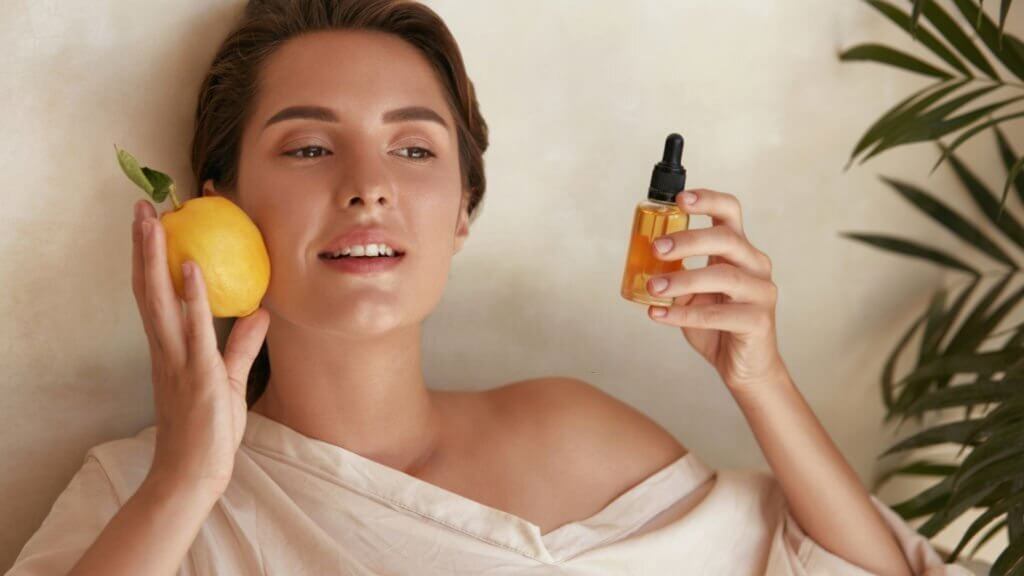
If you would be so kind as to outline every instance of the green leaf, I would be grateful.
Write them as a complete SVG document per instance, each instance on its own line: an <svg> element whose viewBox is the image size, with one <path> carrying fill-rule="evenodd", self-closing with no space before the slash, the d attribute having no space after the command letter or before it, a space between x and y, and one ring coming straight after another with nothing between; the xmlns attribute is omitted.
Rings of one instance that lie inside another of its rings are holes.
<svg viewBox="0 0 1024 576"><path fill-rule="evenodd" d="M982 442L977 445L962 463L959 469L953 476L953 493L955 497L959 491L967 491L965 487L970 485L972 479L982 477L987 470L994 469L1002 463L1012 459L1019 475L1024 478L1024 467L1021 463L1021 458L1024 453L1024 432L1014 427L991 434Z"/></svg>
<svg viewBox="0 0 1024 576"><path fill-rule="evenodd" d="M905 410L909 414L915 414L930 410L942 409L974 404L1002 401L1024 390L1021 386L1024 380L989 380L985 379L974 383L949 387L944 389L932 391L918 399Z"/></svg>
<svg viewBox="0 0 1024 576"><path fill-rule="evenodd" d="M880 455L884 456L898 452L946 443L966 444L971 432L978 426L978 422L974 420L959 421L941 424L925 429L894 445Z"/></svg>
<svg viewBox="0 0 1024 576"><path fill-rule="evenodd" d="M115 148L120 166L129 179L141 188L157 203L163 202L170 193L173 197L174 185L173 181L168 175L148 167L141 167L136 158L126 151L118 148L115 143ZM178 202L175 200L176 208Z"/></svg>
<svg viewBox="0 0 1024 576"><path fill-rule="evenodd" d="M1010 188L1013 183L1019 176L1024 165L1024 157L1020 157L1010 169L1003 190L1000 202L1004 203Z"/></svg>
<svg viewBox="0 0 1024 576"><path fill-rule="evenodd" d="M981 498L984 492L994 490L998 485L1012 480L1024 474L1024 465L1019 457L999 461L986 467L981 471L977 473L957 487L954 479L954 487L950 499L960 497L965 504L969 502L973 505ZM919 529L922 534L926 533ZM955 519L955 515L950 519ZM960 506L955 507L959 510Z"/></svg>
<svg viewBox="0 0 1024 576"><path fill-rule="evenodd" d="M980 321L974 317L969 317L949 346L947 352L962 352L975 350L984 340L986 336L996 329L1005 317L1014 310L1024 297L1024 285L1015 292L1009 296L989 315ZM1011 272L1001 281L999 286L1004 286L1012 276ZM979 305L979 309L983 308Z"/></svg>
<svg viewBox="0 0 1024 576"><path fill-rule="evenodd" d="M1004 165L1008 174L1012 171L1012 168L1017 161L1018 157L1012 146L997 124L993 126L997 138L997 142ZM1014 181L1019 199L1024 203L1024 175L1019 174Z"/></svg>
<svg viewBox="0 0 1024 576"><path fill-rule="evenodd" d="M945 507L929 519L917 529L919 533L928 537L933 537L952 522L958 518L969 509L976 505L997 487L995 486L986 486L975 491L959 495L954 491L950 496Z"/></svg>
<svg viewBox="0 0 1024 576"><path fill-rule="evenodd" d="M976 276L980 274L978 270L945 252L922 245L912 241L884 235L855 233L842 233L843 236L868 244L880 249L903 255L926 260L942 266L963 271Z"/></svg>
<svg viewBox="0 0 1024 576"><path fill-rule="evenodd" d="M912 497L890 507L906 520L909 520L937 512L945 506L951 493L951 477L947 477Z"/></svg>
<svg viewBox="0 0 1024 576"><path fill-rule="evenodd" d="M944 354L949 355L975 351L985 338L1024 295L1024 290L1020 290L1005 301L989 315L989 311L1012 279L1012 273L1008 273L985 293L983 297L976 303L967 318L963 321L945 349ZM902 415L901 423L907 416L905 409L933 387L933 381L922 380L905 387L896 399L896 411ZM941 389L947 386L952 377L943 377L934 382L935 387Z"/></svg>
<svg viewBox="0 0 1024 576"><path fill-rule="evenodd" d="M970 20L978 20L979 24L977 34L993 54L1019 79L1024 80L1024 56L1017 50L1017 45L1011 42L1010 46L1005 49L1001 46L999 27L971 0L953 0L964 17ZM1009 39L1014 36L1006 34Z"/></svg>
<svg viewBox="0 0 1024 576"><path fill-rule="evenodd" d="M974 444L992 435L993 431L998 431L1008 427L1018 426L1024 422L1024 396L1016 395L998 405L978 422L978 428L969 435L965 444Z"/></svg>
<svg viewBox="0 0 1024 576"><path fill-rule="evenodd" d="M149 195L152 196L154 190L154 186L148 179L144 173L137 160L129 153L126 150L118 149L115 143L115 148L119 165L128 178Z"/></svg>
<svg viewBox="0 0 1024 576"><path fill-rule="evenodd" d="M955 174L974 202L992 224L1002 232L1005 237L1020 247L1024 249L1024 229L1012 214L1003 210L1003 206L988 187L953 153L950 160Z"/></svg>
<svg viewBox="0 0 1024 576"><path fill-rule="evenodd" d="M1000 123L1020 117L1024 117L1024 111L988 120L969 129L964 131L948 147L943 146L943 152L939 159L931 169L930 173L933 173L944 160L962 144L978 133L990 127L997 127Z"/></svg>
<svg viewBox="0 0 1024 576"><path fill-rule="evenodd" d="M913 36L933 52L937 56L968 77L973 77L970 69L932 33L926 28L914 25L911 16L897 7L882 0L865 0L873 7L902 29Z"/></svg>
<svg viewBox="0 0 1024 576"><path fill-rule="evenodd" d="M919 357L919 365L935 357L939 346L962 311L968 299L980 282L981 278L976 276L971 282L958 296L954 303L943 315L941 320L937 322L933 332L929 333L926 329L926 334L922 342L922 353Z"/></svg>
<svg viewBox="0 0 1024 576"><path fill-rule="evenodd" d="M1007 525L1007 521L1004 519L996 524L985 533L974 546L969 554L969 557L974 557L978 550L996 534ZM957 558L950 558L949 561L955 561Z"/></svg>
<svg viewBox="0 0 1024 576"><path fill-rule="evenodd" d="M979 49L947 12L935 2L927 1L923 7L923 14L936 28L945 39L966 59L978 69L994 80L1000 80L1001 78Z"/></svg>
<svg viewBox="0 0 1024 576"><path fill-rule="evenodd" d="M870 146L880 141L883 134L894 132L917 116L920 112L971 81L962 79L950 82L946 81L934 83L916 92L890 109L870 127L857 143L845 168L849 169L855 158Z"/></svg>
<svg viewBox="0 0 1024 576"><path fill-rule="evenodd" d="M916 369L902 380L898 385L907 385L917 382L932 380L938 377L966 373L986 375L1004 371L1024 357L1024 348L1013 348L1013 349L990 352L967 353L942 356Z"/></svg>
<svg viewBox="0 0 1024 576"><path fill-rule="evenodd" d="M912 55L884 45L872 43L868 43L852 47L840 53L838 58L842 61L869 61L885 64L928 76L943 78L951 78L952 74L934 66Z"/></svg>
<svg viewBox="0 0 1024 576"><path fill-rule="evenodd" d="M152 197L156 203L163 202L174 186L173 181L169 176L163 173L144 166L142 170L145 175L152 184L153 188Z"/></svg>
<svg viewBox="0 0 1024 576"><path fill-rule="evenodd" d="M960 293L948 310L943 309L946 291L942 289L936 291L929 307L925 312L904 335L899 344L891 353L885 364L882 375L882 383L883 399L886 409L884 420L889 423L897 414L895 396L896 386L893 381L895 365L904 347L923 320L927 317L927 321L921 343L917 366L923 365L936 356L936 352L951 327L962 310L969 297L980 282L981 277L975 277Z"/></svg>
<svg viewBox="0 0 1024 576"><path fill-rule="evenodd" d="M988 311L995 302L1012 279L1012 274L1006 274L994 285L989 289L964 321L946 348L946 352L961 352L974 350L976 345L980 343L988 333L987 326Z"/></svg>
<svg viewBox="0 0 1024 576"><path fill-rule="evenodd" d="M903 350L907 345L915 332L925 319L926 317L930 319L931 306L925 313L918 317L908 330L904 333L896 347L892 350L884 365L881 379L882 383L883 401L887 411L885 419L889 420L893 414L891 410L894 405L894 379L895 365ZM944 294L942 290L935 295Z"/></svg>
<svg viewBox="0 0 1024 576"><path fill-rule="evenodd" d="M1001 102L971 111L955 120L946 121L947 116L974 100L998 88L997 86L988 86L963 94L919 115L903 118L901 123L882 135L878 144L861 160L861 164L881 152L900 145L939 138L962 127L988 112L990 107L999 107L1009 102Z"/></svg>
<svg viewBox="0 0 1024 576"><path fill-rule="evenodd" d="M1018 541L1010 541L1008 547L1002 551L993 563L990 569L989 573L993 575L1019 575L1024 567L1024 540Z"/></svg>
<svg viewBox="0 0 1024 576"><path fill-rule="evenodd" d="M952 118L945 119L936 126L931 132L932 134L928 139L935 139L939 137L956 131L977 121L995 111L1007 105L1024 99L1024 95L997 102L974 109Z"/></svg>
<svg viewBox="0 0 1024 576"><path fill-rule="evenodd" d="M957 236L958 238L994 259L1015 269L1016 265L1010 256L996 244L981 230L948 206L930 194L912 185L884 176L880 178L901 195L901 196L936 222Z"/></svg>
<svg viewBox="0 0 1024 576"><path fill-rule="evenodd" d="M945 477L950 475L957 469L956 465L925 460L918 460L885 472L874 481L871 492L875 492L886 482L893 477L898 476L934 476Z"/></svg>
<svg viewBox="0 0 1024 576"><path fill-rule="evenodd" d="M1012 0L1002 0L1000 9L999 32L999 44L1001 50L1002 48L1002 42L1005 24L1011 4Z"/></svg>
<svg viewBox="0 0 1024 576"><path fill-rule="evenodd" d="M945 315L945 305L947 292L944 288L940 288L933 293L929 306L924 315L927 320L920 344L918 359L918 365L925 363L929 358L929 354L933 353L937 346L940 337L937 337L937 333L942 326Z"/></svg>
<svg viewBox="0 0 1024 576"><path fill-rule="evenodd" d="M920 29L919 22L920 16L922 12L922 8L927 0L914 0L914 2L911 17L912 25L915 32Z"/></svg>

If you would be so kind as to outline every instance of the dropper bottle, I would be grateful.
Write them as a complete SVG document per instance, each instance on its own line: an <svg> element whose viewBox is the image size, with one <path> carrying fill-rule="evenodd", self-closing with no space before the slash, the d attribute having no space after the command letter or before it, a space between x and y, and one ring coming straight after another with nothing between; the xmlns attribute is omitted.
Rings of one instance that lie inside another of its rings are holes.
<svg viewBox="0 0 1024 576"><path fill-rule="evenodd" d="M686 171L681 162L684 140L680 134L672 133L666 138L662 160L654 165L647 197L636 205L625 268L620 292L625 299L647 305L671 306L675 298L650 295L646 288L649 277L683 269L682 260L667 261L658 259L654 252L653 243L660 236L688 229L689 215L681 210L675 201L676 195L685 188Z"/></svg>

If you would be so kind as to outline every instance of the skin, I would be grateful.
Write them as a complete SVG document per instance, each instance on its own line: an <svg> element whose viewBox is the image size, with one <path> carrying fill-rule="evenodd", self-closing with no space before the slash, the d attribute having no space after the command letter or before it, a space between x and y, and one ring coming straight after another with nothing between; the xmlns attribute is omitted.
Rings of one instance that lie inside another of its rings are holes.
<svg viewBox="0 0 1024 576"><path fill-rule="evenodd" d="M452 260L468 237L468 220L459 176L455 131L422 120L383 125L381 112L410 104L431 108L453 127L439 83L426 59L398 38L375 32L331 31L290 39L264 64L255 109L243 129L238 190L217 191L212 181L204 183L203 195L225 194L240 205L262 230L273 263L272 282L259 311L236 322L222 356L217 347L201 269L186 278L184 310L174 294L166 264L166 237L151 203L139 201L133 226L133 288L152 354L157 426L154 460L146 480L85 553L71 574L174 574L209 511L227 487L247 417L244 384L264 335L269 340L273 377L253 410L312 438L329 442L469 498L534 522L544 534L568 522L590 517L631 487L686 454L686 448L650 418L585 381L558 376L514 382L481 392L428 390L421 371L421 324L440 300ZM774 334L775 290L769 260L743 235L739 202L728 194L701 189L692 205L676 197L683 210L713 216L712 229L674 232L675 249L655 257L673 260L708 254L709 267L663 275L669 285L662 294L678 297L666 316L651 321L680 327L688 343L714 366L743 411L777 478L798 523L811 538L845 559L878 574L910 574L895 541L854 474L798 392L779 355ZM399 235L408 250L406 260L390 274L361 277L333 272L316 255L332 237L352 227L378 223ZM283 107L302 104L333 108L341 123L293 119L262 130L265 121ZM296 149L319 145L303 160Z"/></svg>
<svg viewBox="0 0 1024 576"><path fill-rule="evenodd" d="M912 573L895 539L855 473L826 432L795 385L778 351L775 324L777 288L772 280L772 260L750 243L743 230L741 205L735 196L705 188L678 193L675 202L684 212L711 216L711 228L676 232L654 242L652 252L659 259L674 261L694 256L708 256L708 266L692 270L686 269L649 278L647 288L651 293L673 298L672 307L649 306L648 315L653 321L679 327L686 341L715 368L738 404L781 487L794 518L806 534L829 551L876 574L907 575Z"/></svg>
<svg viewBox="0 0 1024 576"><path fill-rule="evenodd" d="M227 191L263 232L274 270L262 307L271 315L267 335L273 369L267 390L251 409L313 438L329 442L467 497L525 517L547 532L569 521L592 515L629 487L686 452L681 444L638 412L573 379L553 377L512 383L482 392L429 390L423 378L421 344L423 322L440 302L452 261L468 237L467 191L461 187L455 122L432 66L415 48L390 34L333 31L294 38L271 56L262 69L258 98L242 138L238 191ZM632 436L649 448L631 453L617 472L594 480L594 462L581 461L578 442L564 433L583 433L593 442L603 441L589 422L566 420L546 407L582 392L629 414L620 418ZM316 255L337 233L370 223L383 225L401 238L407 250L405 260L393 273L374 276L343 275L324 266ZM265 122L284 107L309 104L333 108L340 123L295 118L263 128ZM437 111L448 127L427 121L381 123L384 111L415 104ZM550 445L549 467L537 471L538 445ZM210 180L204 184L204 195L220 194ZM657 442L637 437L638 431L657 434ZM532 470L528 487L520 484L524 470ZM566 490L551 491L553 481Z"/></svg>
<svg viewBox="0 0 1024 576"><path fill-rule="evenodd" d="M273 266L271 282L263 303L272 318L267 335L273 372L266 391L253 410L305 434L343 447L406 472L422 466L432 455L440 436L441 420L437 402L423 379L421 351L422 323L440 301L453 258L468 237L468 221L460 179L454 121L428 61L411 46L394 36L369 32L325 32L292 39L265 61L254 111L242 134L237 201L263 232ZM333 237L354 227L380 225L401 239L408 253L396 271L378 275L341 274L322 264L317 255ZM262 128L281 108L315 104L336 110L340 123L295 118ZM382 124L384 111L411 105L428 107L443 117L449 129L427 120ZM217 194L211 180L204 184L204 194Z"/></svg>

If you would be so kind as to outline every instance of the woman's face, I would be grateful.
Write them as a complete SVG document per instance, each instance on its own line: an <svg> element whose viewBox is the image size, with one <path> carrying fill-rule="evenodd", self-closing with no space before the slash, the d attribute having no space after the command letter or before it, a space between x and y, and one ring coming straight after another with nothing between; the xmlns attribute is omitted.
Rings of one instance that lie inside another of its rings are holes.
<svg viewBox="0 0 1024 576"><path fill-rule="evenodd" d="M454 120L446 104L441 83L426 58L399 37L374 31L320 31L287 40L263 65L255 105L243 132L236 200L261 230L271 259L271 281L262 305L289 323L355 336L366 336L423 321L441 299L453 255L459 251L468 232ZM391 271L362 274L338 272L318 256L332 239L355 228L380 226L395 236L407 253ZM310 105L328 109L336 120L295 117L266 124L285 108ZM444 123L421 119L384 121L388 111L417 106L433 111Z"/></svg>

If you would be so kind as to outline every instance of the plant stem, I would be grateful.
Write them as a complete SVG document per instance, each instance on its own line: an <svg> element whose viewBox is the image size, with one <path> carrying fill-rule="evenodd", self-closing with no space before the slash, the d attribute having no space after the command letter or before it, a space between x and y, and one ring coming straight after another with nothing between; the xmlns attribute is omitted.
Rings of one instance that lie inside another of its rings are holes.
<svg viewBox="0 0 1024 576"><path fill-rule="evenodd" d="M1024 83L1011 82L1003 81L998 81L986 79L976 78L971 78L970 80L983 83L1008 87L1013 87L1020 88L1024 89ZM966 77L961 79L967 79Z"/></svg>
<svg viewBox="0 0 1024 576"><path fill-rule="evenodd" d="M181 207L181 204L177 197L175 193L175 187L173 183L169 186L169 192L175 211Z"/></svg>

